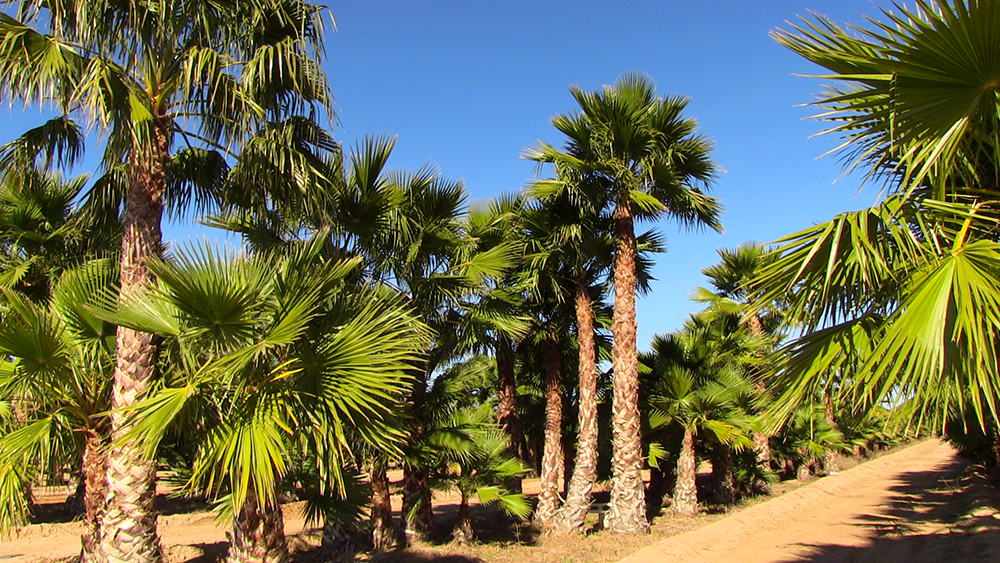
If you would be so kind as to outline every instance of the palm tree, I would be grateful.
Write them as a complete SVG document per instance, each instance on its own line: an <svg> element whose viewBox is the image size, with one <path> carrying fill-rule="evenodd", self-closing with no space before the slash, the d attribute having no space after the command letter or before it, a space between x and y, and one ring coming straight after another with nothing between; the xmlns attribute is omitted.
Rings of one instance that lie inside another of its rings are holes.
<svg viewBox="0 0 1000 563"><path fill-rule="evenodd" d="M397 448L404 434L389 425L396 402L407 391L412 371L427 340L426 331L391 294L374 290L358 291L343 280L359 265L357 261L328 263L317 259L320 243L313 241L283 257L263 256L240 258L205 247L176 255L171 262L150 261L159 285L116 308L110 300L102 313L138 329L163 336L163 353L174 370L167 386L135 405L133 425L124 439L137 439L147 457L153 455L160 439L173 424L192 424L198 451L187 488L215 496L224 513L233 517L228 561L281 561L287 558L277 488L291 467L289 456L298 453L313 462L321 492L343 490L343 466L352 456L348 432L385 451Z"/></svg>
<svg viewBox="0 0 1000 563"><path fill-rule="evenodd" d="M165 207L181 214L191 201L203 205L219 200L229 166L226 156L248 149L233 171L230 185L260 194L261 188L286 189L290 172L298 172L293 191L307 190L313 161L304 153L318 144L321 151L328 146L312 122L294 116L316 108L331 112L331 99L322 69L322 9L297 0L213 3L160 0L126 5L93 1L56 3L27 0L19 2L16 17L0 14L0 89L8 100L56 107L65 123L77 114L106 138L103 165L106 175L118 179L108 183L110 198L122 202L124 222L121 258L121 294L124 299L154 282L146 261L161 254L161 219ZM155 529L153 463L143 462L137 448L118 438L109 458L109 490L103 549L111 562L159 560ZM128 433L123 410L140 400L151 384L156 351L152 335L121 327L118 335L112 421L116 438Z"/></svg>
<svg viewBox="0 0 1000 563"><path fill-rule="evenodd" d="M696 462L695 439L700 432L716 440L718 456L713 458L713 471L716 475L717 497L721 502L733 502L733 496L731 448L741 449L752 444L743 432L749 425L749 416L740 406L740 396L750 393L750 383L742 371L743 339L737 336L723 334L717 325L706 324L693 317L678 334L654 338L651 353L643 359L650 369L654 382L651 390L649 424L652 431L672 424L681 431L681 442L676 464L676 479L671 506L673 513L684 516L697 515Z"/></svg>
<svg viewBox="0 0 1000 563"><path fill-rule="evenodd" d="M796 468L796 477L800 480L808 479L818 461L825 458L830 452L846 449L847 445L843 435L835 425L829 422L824 406L820 404L805 405L799 406L782 429L780 440L784 450L783 455L794 463Z"/></svg>
<svg viewBox="0 0 1000 563"><path fill-rule="evenodd" d="M764 299L781 299L788 303L788 319L804 336L782 348L786 366L779 384L788 387L776 411L789 417L801 402L813 396L832 372L840 376L841 393L869 409L892 397L912 397L916 422L943 421L954 407L972 412L984 428L1000 395L997 367L997 330L992 321L1000 310L1000 274L995 265L1000 253L995 234L1000 155L998 101L1000 62L992 55L1000 8L994 1L936 2L919 1L914 10L899 8L899 13L882 12L888 23L875 22L860 35L823 19L773 35L780 43L832 72L833 86L815 102L832 125L826 132L843 138L840 149L849 159L849 167L866 168L867 176L884 181L890 197L870 209L845 214L779 240L775 262L761 271L755 284Z"/></svg>
<svg viewBox="0 0 1000 563"><path fill-rule="evenodd" d="M524 265L520 259L507 267L501 276L484 278L486 285L476 290L478 294L470 305L464 320L462 350L479 353L492 351L496 360L498 421L508 438L508 454L514 458L519 457L522 440L522 427L519 411L515 368L516 360L514 349L530 328L530 320L523 311L526 305L526 289L522 282ZM463 222L476 253L504 252L520 258L525 244L524 200L518 196L503 194L484 203L471 205ZM515 474L507 485L516 492L521 491L521 476Z"/></svg>
<svg viewBox="0 0 1000 563"><path fill-rule="evenodd" d="M426 404L428 387L434 376L467 348L469 340L464 333L472 323L468 317L484 310L475 303L483 288L496 287L496 282L518 259L518 246L505 242L482 248L474 224L463 220L467 195L462 183L444 180L437 171L425 167L416 173L395 173L388 176L394 204L388 208L386 227L368 248L376 274L404 295L417 316L434 331L436 338L427 351L423 367L415 374L416 382L408 401L411 430L409 448L419 450L426 439L430 410ZM419 461L419 456L409 456L404 468L403 505L407 528L423 540L433 534L433 517L427 469ZM510 335L524 330L523 321L510 317L508 323L497 323Z"/></svg>
<svg viewBox="0 0 1000 563"><path fill-rule="evenodd" d="M0 325L0 351L7 359L0 374L0 397L20 411L23 419L4 429L5 436L0 439L0 506L0 530L26 523L29 499L23 494L35 476L67 466L80 469L84 528L80 561L91 562L100 561L101 520L105 494L106 451L109 427L110 387L115 327L98 319L87 309L96 303L96 296L111 289L116 277L111 261L101 260L66 270L53 285L51 298L46 305L34 304L17 291L3 287L5 299L3 321Z"/></svg>
<svg viewBox="0 0 1000 563"><path fill-rule="evenodd" d="M636 273L636 238L633 227L636 219L652 219L668 216L690 226L705 225L721 231L719 201L704 194L701 188L709 186L719 170L710 158L712 143L705 137L696 135L697 122L681 115L688 101L681 97L658 98L652 80L642 74L628 73L598 92L586 92L574 85L570 90L580 107L582 113L556 116L552 123L568 137L565 152L543 142L525 152L525 157L540 162L554 163L561 176L580 178L573 182L552 182L552 192L583 185L601 184L607 191L616 247L614 255L614 345L612 365L614 374L613 420L614 450L611 506L607 523L610 530L623 533L647 532L642 474L641 419L638 407L638 383L635 312Z"/></svg>
<svg viewBox="0 0 1000 563"><path fill-rule="evenodd" d="M446 426L456 429L461 428L468 440L452 442L456 447L447 449L445 459L451 462L451 467L437 477L460 492L460 502L454 529L454 540L461 544L470 543L474 538L469 508L469 498L476 493L481 504L487 505L496 503L506 514L524 519L531 513L531 507L522 494L506 490L502 483L525 473L527 469L519 459L510 455L507 437L499 427L493 422L492 405L483 404L478 407L467 406L452 412Z"/></svg>
<svg viewBox="0 0 1000 563"><path fill-rule="evenodd" d="M577 453L565 503L561 508L558 504L558 474L556 456L561 455L562 398L560 392L560 363L554 355L559 347L558 343L550 344L552 360L546 361L546 410L547 414L544 456L548 463L543 463L543 485L535 520L560 531L575 531L581 528L591 501L591 495L597 476L597 373L594 308L592 294L603 295L604 287L598 282L609 269L609 240L584 211L572 205L564 192L560 196L536 199L524 212L527 241L526 265L523 275L531 291L532 299L538 306L549 301L548 307L554 311L572 302L575 315L563 314L562 322L569 325L574 317L577 326L578 368L579 373Z"/></svg>
<svg viewBox="0 0 1000 563"><path fill-rule="evenodd" d="M715 291L697 287L691 300L709 304L709 308L700 314L705 317L736 315L740 324L745 325L751 334L763 340L768 339L776 341L770 346L762 346L758 353L767 357L780 337L781 317L773 303L766 308L753 302L752 297L756 289L751 285L754 277L772 259L764 245L753 242L746 242L733 249L718 249L720 263L702 269L703 273L709 280ZM758 422L753 432L754 449L760 471L770 471L770 450L769 435ZM761 365L756 367L753 374L760 402L768 397L767 379L771 371Z"/></svg>

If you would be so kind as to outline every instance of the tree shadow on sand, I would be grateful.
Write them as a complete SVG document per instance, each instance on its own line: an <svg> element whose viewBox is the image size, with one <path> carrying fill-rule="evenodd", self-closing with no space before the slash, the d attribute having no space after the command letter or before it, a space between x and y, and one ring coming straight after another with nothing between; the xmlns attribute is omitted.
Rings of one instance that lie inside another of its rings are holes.
<svg viewBox="0 0 1000 563"><path fill-rule="evenodd" d="M376 563L485 563L483 559L469 555L456 553L439 553L434 550L441 548L447 551L453 540L453 528L457 513L457 505L445 505L435 508L435 535L429 543L417 545L410 549L398 549L366 558L371 547L370 542L359 541L337 546L320 546L299 550L293 558L296 563L347 563L362 560ZM520 521L502 514L494 507L470 506L470 517L473 523L475 542L480 544L529 546L536 544L541 532L527 521ZM401 522L401 514L394 512L394 521L398 527Z"/></svg>
<svg viewBox="0 0 1000 563"><path fill-rule="evenodd" d="M990 485L987 478L978 468L969 466L967 460L957 459L934 470L904 473L900 478L900 483L890 489L892 494L881 514L860 516L853 525L865 528L870 544L865 546L849 546L832 544L804 545L809 550L807 554L786 561L790 563L883 563L996 562L1000 559L1000 492Z"/></svg>

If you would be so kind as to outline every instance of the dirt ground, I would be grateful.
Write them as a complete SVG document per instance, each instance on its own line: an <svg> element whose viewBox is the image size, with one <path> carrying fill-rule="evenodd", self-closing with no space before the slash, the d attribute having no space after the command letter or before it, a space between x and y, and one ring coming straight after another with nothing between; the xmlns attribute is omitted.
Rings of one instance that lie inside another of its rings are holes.
<svg viewBox="0 0 1000 563"><path fill-rule="evenodd" d="M488 507L472 510L479 542L467 547L448 543L447 531L454 516L456 499L453 494L436 494L435 515L442 532L438 543L370 558L363 554L333 553L318 549L319 531L306 528L298 504L286 505L286 532L291 546L301 562L356 561L418 563L567 563L624 561L638 563L682 561L686 563L767 562L875 562L1000 561L1000 495L947 446L937 441L926 441L803 486L797 480L777 484L772 496L746 502L728 512L707 511L695 518L673 518L666 509L654 521L649 536L619 536L598 531L582 537L541 536L529 526L513 525ZM159 519L166 563L210 563L226 552L226 531L215 524L213 514L174 504ZM15 538L0 539L0 562L35 563L70 560L78 553L81 524L74 522L34 524L21 529ZM537 492L538 480L526 480L525 493ZM61 492L50 492L55 500Z"/></svg>
<svg viewBox="0 0 1000 563"><path fill-rule="evenodd" d="M936 440L923 442L904 450L855 467L692 532L679 535L647 547L624 559L621 563L753 563L802 562L824 563L869 562L878 563L1000 562L1000 496L981 475L967 471L967 464L947 445Z"/></svg>

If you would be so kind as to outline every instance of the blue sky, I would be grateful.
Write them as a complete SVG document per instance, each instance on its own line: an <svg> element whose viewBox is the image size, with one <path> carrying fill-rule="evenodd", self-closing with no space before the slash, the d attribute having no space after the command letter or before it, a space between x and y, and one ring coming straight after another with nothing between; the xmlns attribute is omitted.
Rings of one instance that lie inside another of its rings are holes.
<svg viewBox="0 0 1000 563"><path fill-rule="evenodd" d="M645 72L657 82L661 94L682 94L691 98L687 113L700 121L701 131L716 141L715 159L726 170L712 192L724 200L726 233L686 232L667 222L658 226L668 239L668 253L658 257L652 294L638 301L639 345L644 349L653 334L676 329L698 306L686 299L694 287L705 284L700 269L717 261L716 247L733 247L747 239L767 242L826 219L838 212L872 205L878 193L869 187L859 193L856 178L837 180L842 169L836 157L816 158L836 145L831 138L810 138L822 125L805 119L812 111L795 105L810 101L823 85L821 80L792 76L818 70L768 37L768 31L814 9L840 23L863 23L863 14L875 16L887 0L746 0L574 2L472 2L455 0L418 2L329 2L338 31L327 30L325 67L338 105L339 124L334 136L348 145L369 133L399 135L391 166L410 169L433 162L447 178L463 180L474 200L521 189L534 175L533 165L519 158L522 150L540 139L558 145L563 141L548 121L553 115L574 110L569 84L596 90L630 69ZM37 111L16 108L0 113L0 141L5 142L42 119ZM173 242L215 233L187 222L168 226L165 236Z"/></svg>

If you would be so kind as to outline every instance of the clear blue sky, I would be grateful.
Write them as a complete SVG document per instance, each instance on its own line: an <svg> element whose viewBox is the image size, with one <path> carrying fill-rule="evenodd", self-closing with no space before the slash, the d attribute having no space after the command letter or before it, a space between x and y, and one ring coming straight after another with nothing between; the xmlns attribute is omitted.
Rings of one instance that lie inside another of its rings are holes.
<svg viewBox="0 0 1000 563"><path fill-rule="evenodd" d="M644 349L654 333L673 331L697 305L686 300L692 289L705 283L699 269L717 261L715 249L751 239L767 242L831 217L836 212L872 205L877 194L872 188L858 193L858 182L850 177L834 183L842 170L836 157L816 158L835 145L830 139L809 139L822 125L805 119L812 111L795 105L812 100L822 81L793 76L818 70L769 38L768 31L813 9L839 22L863 23L863 14L877 16L886 0L704 0L700 2L634 1L478 2L456 1L330 2L338 31L327 34L325 65L338 106L340 125L334 136L349 145L369 132L399 135L392 167L412 169L433 161L449 179L463 179L474 200L521 189L534 174L533 166L519 158L522 149L541 139L557 145L563 141L548 119L576 107L566 88L573 83L590 90L612 82L624 71L640 70L656 80L660 92L690 96L688 114L700 120L702 132L716 140L715 158L726 170L712 192L724 200L726 233L685 232L666 222L658 226L668 238L668 253L658 257L652 294L638 301L639 346ZM6 141L42 119L37 112L14 109L0 119L0 141ZM204 233L219 236L187 222L167 227L166 238L176 241Z"/></svg>

